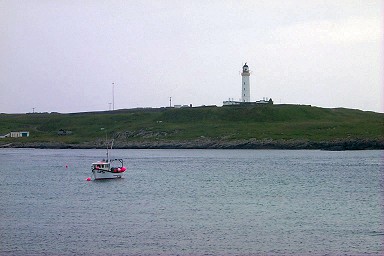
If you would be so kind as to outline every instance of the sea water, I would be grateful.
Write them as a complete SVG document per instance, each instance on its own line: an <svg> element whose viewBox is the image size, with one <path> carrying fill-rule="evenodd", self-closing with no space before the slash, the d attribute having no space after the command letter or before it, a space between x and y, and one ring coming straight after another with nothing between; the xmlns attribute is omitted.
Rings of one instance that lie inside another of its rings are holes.
<svg viewBox="0 0 384 256"><path fill-rule="evenodd" d="M87 177L91 177L91 163L105 157L105 150L94 150L0 149L0 255L382 255L384 234L383 221L383 151L348 151L338 152L301 150L297 151L272 150L112 150L112 158L124 158L127 169L122 179L102 181L86 181Z"/></svg>

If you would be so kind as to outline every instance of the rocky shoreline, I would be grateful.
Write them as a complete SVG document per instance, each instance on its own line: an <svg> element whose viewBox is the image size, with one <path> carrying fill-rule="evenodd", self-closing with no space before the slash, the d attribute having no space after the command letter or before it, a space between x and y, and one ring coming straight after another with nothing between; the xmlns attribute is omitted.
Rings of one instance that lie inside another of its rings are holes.
<svg viewBox="0 0 384 256"><path fill-rule="evenodd" d="M323 141L288 140L257 140L253 139L249 140L239 140L229 141L205 139L197 139L199 140L185 141L142 141L138 142L132 141L115 141L114 148L121 149L275 149L294 150L303 149L339 151L344 150L371 150L384 149L384 140L351 139L345 140ZM29 148L52 149L84 149L105 148L105 144L98 142L90 142L79 144L69 144L54 142L15 142L2 145L0 147L5 148Z"/></svg>

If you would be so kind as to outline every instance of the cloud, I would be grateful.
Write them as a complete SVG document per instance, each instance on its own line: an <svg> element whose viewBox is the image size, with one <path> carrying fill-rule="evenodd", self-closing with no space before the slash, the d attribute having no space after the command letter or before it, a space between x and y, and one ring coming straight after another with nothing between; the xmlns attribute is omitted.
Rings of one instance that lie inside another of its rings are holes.
<svg viewBox="0 0 384 256"><path fill-rule="evenodd" d="M318 20L278 27L270 33L270 39L274 42L288 42L293 45L297 44L301 45L316 44L346 44L372 42L379 42L382 38L382 34L381 19L377 18L357 17L340 20Z"/></svg>
<svg viewBox="0 0 384 256"><path fill-rule="evenodd" d="M27 111L33 107L38 107L39 111L52 110L64 112L107 109L112 98L111 83L116 82L115 101L117 108L168 105L170 96L175 104L221 104L222 100L239 97L241 77L238 72L246 60L254 72L251 78L252 98L256 100L266 96L286 102L310 103L322 106L339 106L378 110L377 102L382 102L378 92L381 88L382 53L382 5L379 1L339 0L308 1L304 0L263 0L177 1L173 0L157 1L116 1L107 2L60 2L31 1L21 4L16 1L0 1L0 7L7 11L0 18L0 30L3 36L0 40L0 85L4 92L0 96L0 112ZM328 95L339 95L342 91L343 97L330 101ZM100 106L94 106L96 97ZM104 97L100 100L99 93L103 92Z"/></svg>

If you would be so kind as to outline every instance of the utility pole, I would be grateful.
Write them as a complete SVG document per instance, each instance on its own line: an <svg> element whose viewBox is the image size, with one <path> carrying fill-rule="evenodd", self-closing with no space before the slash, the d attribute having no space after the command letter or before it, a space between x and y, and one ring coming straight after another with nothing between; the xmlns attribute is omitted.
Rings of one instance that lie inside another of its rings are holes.
<svg viewBox="0 0 384 256"><path fill-rule="evenodd" d="M169 97L170 105L169 107L172 107L172 97Z"/></svg>
<svg viewBox="0 0 384 256"><path fill-rule="evenodd" d="M113 96L112 94L113 98L112 104L113 106L113 111L114 109L114 88L115 84L113 81L112 86L112 92Z"/></svg>

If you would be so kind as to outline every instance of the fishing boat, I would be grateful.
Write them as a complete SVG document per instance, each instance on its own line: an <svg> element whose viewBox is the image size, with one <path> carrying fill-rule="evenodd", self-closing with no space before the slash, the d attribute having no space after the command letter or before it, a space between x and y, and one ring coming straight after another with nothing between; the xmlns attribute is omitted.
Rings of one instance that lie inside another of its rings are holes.
<svg viewBox="0 0 384 256"><path fill-rule="evenodd" d="M109 179L122 178L122 174L126 171L126 167L124 167L124 164L123 159L109 159L109 155L108 146L107 147L107 159L104 159L101 161L96 162L92 163L92 171L94 178L94 180ZM112 140L111 146L111 150L112 150L113 142Z"/></svg>

